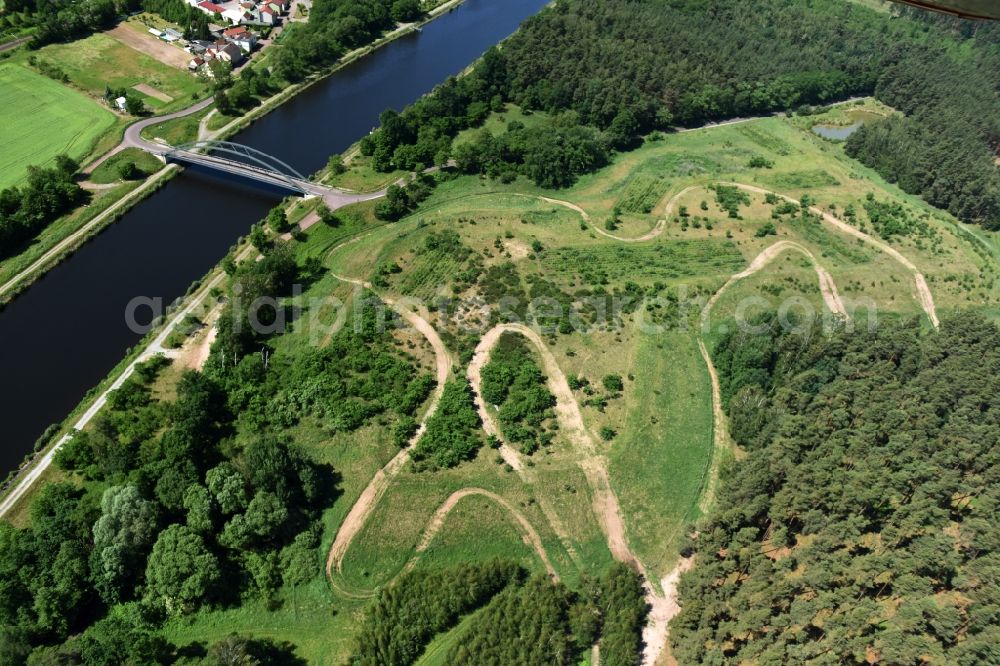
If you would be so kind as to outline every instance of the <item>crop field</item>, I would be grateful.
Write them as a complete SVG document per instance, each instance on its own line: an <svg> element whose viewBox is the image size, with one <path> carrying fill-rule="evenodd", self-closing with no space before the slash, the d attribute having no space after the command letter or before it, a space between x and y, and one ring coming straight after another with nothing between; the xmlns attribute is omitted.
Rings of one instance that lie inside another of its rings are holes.
<svg viewBox="0 0 1000 666"><path fill-rule="evenodd" d="M669 185L665 179L647 174L641 173L630 179L626 185L618 201L618 207L625 212L634 213L650 213L666 191Z"/></svg>
<svg viewBox="0 0 1000 666"><path fill-rule="evenodd" d="M0 189L16 184L22 180L29 165L46 166L57 154L65 153L78 159L88 154L99 137L115 124L115 116L84 95L15 63L0 64L0 140L5 148L0 153Z"/></svg>

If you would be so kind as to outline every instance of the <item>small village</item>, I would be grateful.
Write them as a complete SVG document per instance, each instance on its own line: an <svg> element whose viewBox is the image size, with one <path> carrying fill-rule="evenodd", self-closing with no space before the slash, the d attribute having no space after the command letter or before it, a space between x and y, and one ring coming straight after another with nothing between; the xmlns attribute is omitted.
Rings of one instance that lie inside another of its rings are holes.
<svg viewBox="0 0 1000 666"><path fill-rule="evenodd" d="M215 65L220 62L233 68L239 67L257 48L262 36L254 28L269 34L272 28L280 25L290 8L289 0L234 0L216 3L208 0L187 0L188 4L210 16L216 22L209 24L211 39L186 39L182 31L169 27L163 28L149 27L148 32L165 43L177 45L192 56L187 65L189 71L215 77Z"/></svg>

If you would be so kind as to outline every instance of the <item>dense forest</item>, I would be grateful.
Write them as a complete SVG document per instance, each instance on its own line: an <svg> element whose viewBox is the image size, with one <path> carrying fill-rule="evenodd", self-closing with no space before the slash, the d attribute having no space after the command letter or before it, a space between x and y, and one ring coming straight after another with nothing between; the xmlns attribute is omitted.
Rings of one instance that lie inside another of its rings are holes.
<svg viewBox="0 0 1000 666"><path fill-rule="evenodd" d="M716 511L700 526L689 547L697 554L697 565L680 583L681 614L670 625L674 653L680 663L943 663L970 666L1000 661L1000 532L995 519L1000 492L998 475L1000 328L972 314L944 320L940 332L925 333L916 321L882 326L877 332L803 336L780 333L775 323L765 335L728 334L715 351L734 439L747 450L747 457L724 472Z"/></svg>
<svg viewBox="0 0 1000 666"><path fill-rule="evenodd" d="M379 131L362 141L362 152L372 156L376 169L413 169L454 157L460 169L509 181L521 173L544 187L565 187L581 174L606 164L610 150L629 148L648 131L821 104L853 95L873 95L909 115L875 123L853 136L847 150L908 190L968 221L1000 226L1000 177L992 159L1000 144L999 56L995 31L970 32L963 23L894 17L845 1L756 0L736 3L723 0L567 0L540 12L499 48L488 51L470 75L443 83L434 93L402 111L384 113ZM450 140L461 130L480 125L491 110L500 110L505 102L551 115L530 129L515 121L497 136L485 131L449 152Z"/></svg>

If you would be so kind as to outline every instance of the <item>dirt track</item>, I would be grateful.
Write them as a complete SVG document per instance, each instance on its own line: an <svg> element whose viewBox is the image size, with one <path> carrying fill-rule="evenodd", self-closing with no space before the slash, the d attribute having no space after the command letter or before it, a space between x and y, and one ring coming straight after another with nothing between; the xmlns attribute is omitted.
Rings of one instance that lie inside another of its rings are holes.
<svg viewBox="0 0 1000 666"><path fill-rule="evenodd" d="M918 302L935 328L939 327L939 322L932 294L924 276L914 264L897 250L885 243L863 232L829 213L814 207L810 207L810 211L821 216L823 220L829 223L842 231L863 241L885 253L912 272L914 276ZM762 195L773 194L797 205L801 205L799 201L787 196L758 187L734 182L728 182L723 184L737 187L746 191Z"/></svg>
<svg viewBox="0 0 1000 666"><path fill-rule="evenodd" d="M647 627L644 631L643 665L650 666L655 663L666 644L668 622L677 612L676 592L665 587L663 596L657 594L643 565L629 548L619 502L608 477L606 457L598 455L592 437L586 428L577 402L559 365L537 332L521 324L502 324L488 331L481 339L468 370L468 375L474 391L477 408L487 431L500 437L500 433L480 394L481 369L488 362L489 353L504 332L520 333L534 344L542 358L544 372L548 379L548 386L557 400L556 413L561 429L581 456L579 463L585 474L592 493L592 508L606 539L609 549L616 560L630 564L642 575L646 599L651 608ZM661 583L676 586L677 575L672 572Z"/></svg>
<svg viewBox="0 0 1000 666"><path fill-rule="evenodd" d="M549 389L556 398L556 415L562 432L581 456L579 463L584 472L593 493L592 506L613 555L617 560L629 563L641 569L641 564L628 547L620 506L608 479L606 458L598 455L592 438L586 428L577 402L560 367L540 336L533 330L521 324L503 324L493 328L482 337L468 370L468 378L473 388L476 405L485 429L503 442L502 434L493 419L481 395L481 369L488 362L490 352L505 331L522 335L534 345L541 355ZM518 454L504 442L500 447L506 461L509 457L517 461L515 469L525 469Z"/></svg>
<svg viewBox="0 0 1000 666"><path fill-rule="evenodd" d="M476 405L486 431L501 440L500 452L506 462L527 482L533 481L533 476L516 451L503 442L502 435L480 394L482 368L488 362L490 353L504 331L519 333L532 342L540 353L550 389L556 398L556 412L561 428L581 456L579 463L591 487L593 509L615 559L631 564L643 575L647 601L650 605L649 621L644 630L643 666L655 665L666 647L669 621L678 613L677 588L680 574L692 566L692 559L683 559L660 581L662 596L655 591L642 564L629 549L619 503L608 478L606 458L597 454L593 439L586 428L579 407L557 362L541 338L534 330L520 324L505 324L493 328L484 335L468 368L468 378L474 390ZM339 571L348 546L363 526L390 480L408 460L410 447L420 438L424 424L408 446L375 475L341 526L327 559L326 572L331 581L334 565ZM790 241L779 241L757 256L747 268L733 276L709 301L703 313L707 312L732 284L757 272L785 250L795 250L810 259L817 274L821 293L827 308L836 315L846 316L846 310L833 279L807 248ZM477 489L465 489L454 494L440 507L428 526L415 556L424 551L441 528L448 513L462 497L477 493L490 496L509 509L523 529L526 541L536 550L551 575L555 574L531 524L499 497ZM938 325L933 299L923 276L912 263L896 250L823 211L812 209L837 228L863 240L889 255L914 273L919 301L933 324ZM717 374L704 343L699 339L699 347L708 368L712 382L714 423L713 442L716 451L729 445L725 415L722 410ZM449 375L451 361L437 333L424 318L402 308L399 313L412 324L431 342L437 356L439 377ZM665 229L665 219L660 219L652 230L643 236L631 239L617 237L591 225L598 233L621 242L641 242L656 239ZM569 544L569 539L551 508L540 502L543 511L562 542ZM576 204L546 197L536 198L574 210L589 222L589 215ZM667 218L680 197L701 186L692 186L673 196L665 207L663 217ZM707 502L713 492L716 473L712 470L702 502ZM751 192L767 194L767 190L737 183L728 183ZM435 394L428 416L436 409L439 392ZM363 281L346 280L367 287ZM577 560L569 545L570 555Z"/></svg>
<svg viewBox="0 0 1000 666"><path fill-rule="evenodd" d="M866 242L891 257L914 274L915 285L918 302L936 329L940 325L932 294L924 276L911 261L891 246L865 233L825 211L812 207L811 211L821 216L823 220L840 230ZM703 186L695 185L686 188L672 197L665 207L663 214L652 230L642 236L634 238L623 238L610 233L592 224L591 228L603 236L622 242L633 243L653 240L662 234L665 228L665 224L678 200L685 195ZM836 314L846 314L834 284L828 273L822 268L811 253L800 245L796 247L812 260L820 278L820 287L827 305ZM737 187L746 191L762 195L773 194L799 206L800 202L787 196L755 186L734 182L724 182L723 184ZM591 223L590 216L579 206L570 202L544 197L537 197L541 200L568 208L580 214L585 222ZM837 305L841 306L839 311L833 308Z"/></svg>
<svg viewBox="0 0 1000 666"><path fill-rule="evenodd" d="M448 515L462 498L476 495L486 497L503 507L516 521L521 529L522 536L526 544L533 549L542 561L550 577L558 582L559 578L545 551L540 537L529 521L517 509L501 496L486 490L478 488L466 488L452 493L435 513L424 532L416 549L416 553L407 564L405 570L410 570L415 566L423 552L427 550L436 535L440 532Z"/></svg>
<svg viewBox="0 0 1000 666"><path fill-rule="evenodd" d="M386 303L395 308L401 316L425 337L434 350L436 361L436 376L437 384L430 403L418 430L405 447L376 473L353 506L339 528L329 551L326 563L326 574L332 583L333 570L341 571L344 556L353 540L366 523L378 502L388 488L392 478L396 476L410 458L410 452L426 431L426 423L436 411L452 366L451 358L446 347L436 331L423 316L404 307L398 307L387 299L383 299ZM342 280L356 284L368 286L365 282L337 276Z"/></svg>
<svg viewBox="0 0 1000 666"><path fill-rule="evenodd" d="M749 277L760 271L784 251L789 250L800 252L810 260L818 277L821 294L828 309L835 315L846 316L847 312L832 277L809 250L795 242L782 240L775 243L767 248L751 261L749 265L742 271L731 276L723 286L711 296L702 311L701 319L703 328L711 309L721 297L733 284Z"/></svg>

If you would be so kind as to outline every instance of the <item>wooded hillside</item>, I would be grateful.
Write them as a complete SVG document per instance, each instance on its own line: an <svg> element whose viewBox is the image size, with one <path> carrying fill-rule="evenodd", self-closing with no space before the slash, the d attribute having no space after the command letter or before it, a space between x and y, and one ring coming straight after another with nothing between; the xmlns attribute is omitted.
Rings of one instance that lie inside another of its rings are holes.
<svg viewBox="0 0 1000 666"><path fill-rule="evenodd" d="M995 79L1000 63L992 34L969 33L959 24L890 16L854 3L837 0L755 0L737 3L724 0L565 0L529 20L501 48L489 51L470 76L450 81L400 114L384 114L381 129L362 143L362 149L383 170L443 162L452 136L464 128L476 126L506 102L554 114L540 127L527 129L515 122L497 137L485 133L454 151L460 169L509 181L520 172L544 187L565 187L580 174L604 166L609 149L626 149L651 130L785 110L805 109L854 95L873 95L908 114L907 118L874 123L852 138L848 151L903 187L965 220L1000 227L1000 174L992 159L1000 143L1000 100Z"/></svg>

